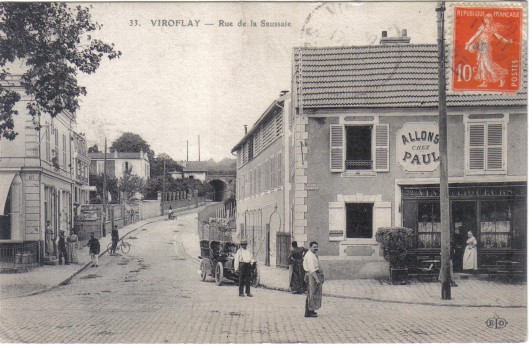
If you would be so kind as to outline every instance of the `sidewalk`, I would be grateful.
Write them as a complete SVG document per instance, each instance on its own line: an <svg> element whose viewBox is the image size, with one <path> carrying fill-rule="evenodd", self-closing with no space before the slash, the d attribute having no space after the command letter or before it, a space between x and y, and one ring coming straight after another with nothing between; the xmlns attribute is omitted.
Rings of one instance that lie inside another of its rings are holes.
<svg viewBox="0 0 532 348"><path fill-rule="evenodd" d="M458 287L452 287L452 299L447 301L441 300L441 286L439 282L420 282L416 280L412 280L409 285L392 285L386 282L372 279L342 280L326 280L323 288L324 296L350 299L369 300L380 302L389 302L449 306L490 307L506 307L510 308L527 306L527 283L508 284L494 280L487 280L485 275L469 276L469 279L460 279L459 275L455 274ZM9 274L0 274L0 299L12 297L26 296L48 290L66 283L76 275L89 266L89 254L88 249L85 245L82 250L78 250L78 256L80 263L76 264L39 267L27 273ZM260 279L261 287L288 292L288 270L272 266L268 267L259 262ZM197 231L183 231L181 238L185 251L190 258L198 263L198 271L200 250ZM166 219L166 215L134 223L119 230L120 237L124 238L130 233L154 222ZM102 254L106 252L106 247L111 241L110 231L106 237L100 239ZM187 214L198 210L194 209L176 213L176 215Z"/></svg>

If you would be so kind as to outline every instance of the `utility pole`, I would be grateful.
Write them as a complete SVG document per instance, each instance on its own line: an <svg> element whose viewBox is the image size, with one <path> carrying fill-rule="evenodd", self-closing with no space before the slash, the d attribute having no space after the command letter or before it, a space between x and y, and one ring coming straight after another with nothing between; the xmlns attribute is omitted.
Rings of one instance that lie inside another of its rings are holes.
<svg viewBox="0 0 532 348"><path fill-rule="evenodd" d="M445 2L442 1L436 10L438 14L438 75L439 97L438 110L439 108L439 130L440 140L439 144L440 158L440 206L441 228L441 270L442 274L441 285L441 298L444 300L451 300L450 255L450 221L448 183L448 167L447 144L447 120L446 97L446 82L445 55L444 26Z"/></svg>
<svg viewBox="0 0 532 348"><path fill-rule="evenodd" d="M163 176L162 187L161 206L161 215L164 215L164 209L165 193L166 171L166 158L164 158L163 161Z"/></svg>
<svg viewBox="0 0 532 348"><path fill-rule="evenodd" d="M102 237L106 237L106 232L107 210L107 176L106 172L107 162L107 141L105 137L104 144L104 159L103 180L103 210L102 214L103 218Z"/></svg>
<svg viewBox="0 0 532 348"><path fill-rule="evenodd" d="M198 161L201 161L200 150L200 135L198 135Z"/></svg>
<svg viewBox="0 0 532 348"><path fill-rule="evenodd" d="M186 157L187 163L189 159L188 156L188 141L187 139L186 146Z"/></svg>

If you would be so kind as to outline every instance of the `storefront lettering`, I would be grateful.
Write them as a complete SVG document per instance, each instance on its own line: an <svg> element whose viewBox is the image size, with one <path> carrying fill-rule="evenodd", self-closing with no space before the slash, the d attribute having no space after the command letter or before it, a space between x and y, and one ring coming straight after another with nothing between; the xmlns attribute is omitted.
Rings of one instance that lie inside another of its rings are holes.
<svg viewBox="0 0 532 348"><path fill-rule="evenodd" d="M504 188L500 187L486 188L487 187L480 188L476 188L449 188L449 196L454 197L475 197L482 196L491 197L495 196L500 197L514 196L519 196L523 194L522 190L518 187L514 188ZM439 188L411 188L403 190L405 195L411 197L439 197Z"/></svg>
<svg viewBox="0 0 532 348"><path fill-rule="evenodd" d="M424 141L433 142L434 144L438 144L439 142L439 134L435 134L434 132L422 130L422 131L417 132L419 131L409 132L408 135L408 139L406 135L402 135L402 140L404 145L405 145L410 142L420 141Z"/></svg>

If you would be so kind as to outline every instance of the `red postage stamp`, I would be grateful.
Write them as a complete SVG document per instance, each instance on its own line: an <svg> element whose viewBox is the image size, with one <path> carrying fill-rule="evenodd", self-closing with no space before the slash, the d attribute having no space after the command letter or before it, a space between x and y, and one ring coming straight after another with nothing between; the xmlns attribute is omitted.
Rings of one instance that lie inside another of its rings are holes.
<svg viewBox="0 0 532 348"><path fill-rule="evenodd" d="M454 7L454 53L452 67L452 90L458 92L490 92L517 93L521 86L522 78L522 38L523 8L469 7Z"/></svg>

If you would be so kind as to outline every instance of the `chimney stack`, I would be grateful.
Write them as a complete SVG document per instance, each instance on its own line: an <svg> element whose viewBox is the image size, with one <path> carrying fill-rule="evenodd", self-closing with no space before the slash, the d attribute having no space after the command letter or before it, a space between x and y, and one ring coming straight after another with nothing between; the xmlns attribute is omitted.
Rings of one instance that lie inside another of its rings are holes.
<svg viewBox="0 0 532 348"><path fill-rule="evenodd" d="M382 36L380 42L381 45L404 45L409 44L411 39L407 34L407 29L403 29L401 32L401 36L394 37L392 36L388 37L387 35L387 31L382 31Z"/></svg>
<svg viewBox="0 0 532 348"><path fill-rule="evenodd" d="M290 91L286 90L282 90L279 96L281 97L285 95Z"/></svg>
<svg viewBox="0 0 532 348"><path fill-rule="evenodd" d="M247 128L247 125L244 125L245 135L247 135L247 130L248 132Z"/></svg>

